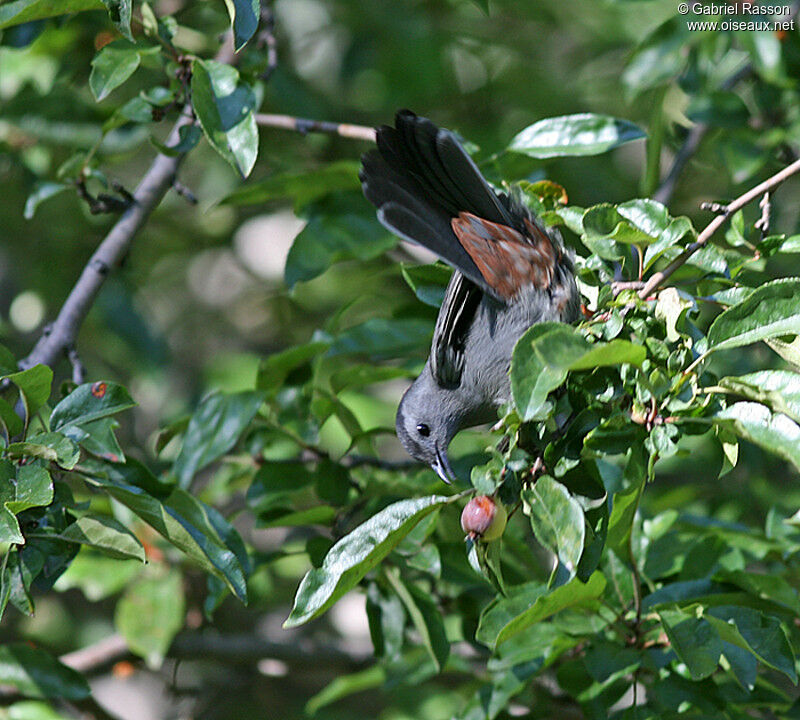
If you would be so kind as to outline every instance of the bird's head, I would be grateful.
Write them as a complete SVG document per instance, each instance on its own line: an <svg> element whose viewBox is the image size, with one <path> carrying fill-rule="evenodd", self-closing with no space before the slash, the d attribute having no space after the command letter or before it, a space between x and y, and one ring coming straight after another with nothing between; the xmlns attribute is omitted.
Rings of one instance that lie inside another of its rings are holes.
<svg viewBox="0 0 800 720"><path fill-rule="evenodd" d="M427 365L423 372L405 393L399 405L396 417L396 428L397 434L407 452L414 458L431 466L443 481L448 484L456 478L447 457L447 449L452 438L461 427L464 414L460 404L458 393L441 388L433 378Z"/></svg>

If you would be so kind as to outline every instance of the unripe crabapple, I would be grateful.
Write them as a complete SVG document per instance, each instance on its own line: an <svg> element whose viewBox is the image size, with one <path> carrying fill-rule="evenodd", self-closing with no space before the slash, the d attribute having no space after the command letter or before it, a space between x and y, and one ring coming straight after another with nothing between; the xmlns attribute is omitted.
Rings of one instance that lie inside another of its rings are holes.
<svg viewBox="0 0 800 720"><path fill-rule="evenodd" d="M487 542L497 539L503 534L507 520L507 513L503 505L491 497L483 495L472 498L467 504L462 512L461 519L461 524L463 531L472 537L478 537Z"/></svg>

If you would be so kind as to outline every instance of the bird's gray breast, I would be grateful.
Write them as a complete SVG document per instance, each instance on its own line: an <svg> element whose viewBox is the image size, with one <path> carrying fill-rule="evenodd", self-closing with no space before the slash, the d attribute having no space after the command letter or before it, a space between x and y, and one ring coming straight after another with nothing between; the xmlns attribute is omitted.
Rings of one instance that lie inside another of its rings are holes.
<svg viewBox="0 0 800 720"><path fill-rule="evenodd" d="M536 323L551 321L573 320L576 291L568 287L564 288L564 293L550 292L531 287L523 289L510 303L504 304L484 295L478 307L466 341L464 370L460 389L466 396L478 399L475 414L484 416L472 419L475 423L490 421L495 417L496 407L511 400L509 370L512 353L516 342L526 330Z"/></svg>

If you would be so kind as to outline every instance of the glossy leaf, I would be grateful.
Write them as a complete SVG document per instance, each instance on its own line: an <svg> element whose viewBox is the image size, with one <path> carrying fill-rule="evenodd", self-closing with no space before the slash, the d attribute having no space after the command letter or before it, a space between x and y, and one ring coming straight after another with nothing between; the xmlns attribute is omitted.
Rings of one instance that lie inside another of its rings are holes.
<svg viewBox="0 0 800 720"><path fill-rule="evenodd" d="M162 575L155 575L137 581L129 586L116 606L115 624L120 633L124 636L130 650L146 659L149 666L156 668L160 665L174 637L184 624L185 605L181 574L174 570Z"/></svg>
<svg viewBox="0 0 800 720"><path fill-rule="evenodd" d="M205 135L214 149L245 177L249 175L255 163L258 150L258 135L254 113L256 99L252 89L240 79L239 73L234 67L211 60L195 59L192 65L192 77L191 86L193 107Z"/></svg>
<svg viewBox="0 0 800 720"><path fill-rule="evenodd" d="M88 696L90 692L88 685L81 674L63 664L45 651L22 644L13 643L0 646L0 685L12 688L23 697L44 698L58 698L66 700L79 700Z"/></svg>
<svg viewBox="0 0 800 720"><path fill-rule="evenodd" d="M51 429L57 431L68 425L83 425L136 406L135 402L124 387L109 381L98 381L93 383L86 383L77 387L55 406L50 416Z"/></svg>
<svg viewBox="0 0 800 720"><path fill-rule="evenodd" d="M5 505L16 514L32 507L46 506L52 502L54 495L52 479L47 469L38 463L31 463L17 467L14 497L6 500Z"/></svg>
<svg viewBox="0 0 800 720"><path fill-rule="evenodd" d="M575 577L567 583L548 591L545 585L531 584L520 587L506 598L502 598L491 603L482 614L476 637L482 642L493 647L509 640L533 625L540 622L569 607L593 607L604 592L607 583L601 572L595 572L585 584Z"/></svg>
<svg viewBox="0 0 800 720"><path fill-rule="evenodd" d="M708 352L731 348L785 335L800 333L800 279L792 278L785 278L765 283L741 302L726 310L715 319L708 332Z"/></svg>
<svg viewBox="0 0 800 720"><path fill-rule="evenodd" d="M70 188L68 184L53 182L41 182L36 185L26 201L23 215L25 219L29 220L33 218L38 207L41 203L54 196Z"/></svg>
<svg viewBox="0 0 800 720"><path fill-rule="evenodd" d="M49 399L53 376L52 370L48 367L43 365L37 365L19 372L0 377L0 380L7 379L16 385L20 392L25 409L27 419L37 412Z"/></svg>
<svg viewBox="0 0 800 720"><path fill-rule="evenodd" d="M0 30L29 22L57 16L102 8L104 4L99 0L59 0L55 2L51 0L14 0L0 5Z"/></svg>
<svg viewBox="0 0 800 720"><path fill-rule="evenodd" d="M337 599L350 590L398 544L424 517L454 499L435 495L422 498L399 501L380 511L336 543L327 554L321 567L313 569L306 574L299 586L291 613L284 623L284 627L293 627L303 624L326 611Z"/></svg>
<svg viewBox="0 0 800 720"><path fill-rule="evenodd" d="M235 49L239 51L254 34L258 26L260 14L260 0L225 0L234 34Z"/></svg>
<svg viewBox="0 0 800 720"><path fill-rule="evenodd" d="M405 584L398 574L393 568L385 573L392 587L404 605L409 616L420 636L438 671L443 669L449 655L450 646L445 633L442 615L430 597L413 585Z"/></svg>
<svg viewBox="0 0 800 720"><path fill-rule="evenodd" d="M133 0L102 0L107 10L111 20L122 35L131 41L133 37L130 29Z"/></svg>
<svg viewBox="0 0 800 720"><path fill-rule="evenodd" d="M749 607L719 606L710 609L703 615L719 633L722 639L754 654L761 662L784 674L793 682L797 683L797 674L795 668L795 657L785 631L776 617L769 616Z"/></svg>
<svg viewBox="0 0 800 720"><path fill-rule="evenodd" d="M559 323L542 323L531 327L520 339L513 350L511 370L511 384L514 401L524 420L534 419L542 410L548 393L561 385L570 370L585 370L597 367L627 363L640 365L646 357L646 349L624 340L614 340L608 343L589 343L575 328Z"/></svg>
<svg viewBox="0 0 800 720"><path fill-rule="evenodd" d="M538 158L597 155L629 142L644 138L645 134L639 127L628 121L602 115L584 113L541 120L524 129L512 139L508 149Z"/></svg>
<svg viewBox="0 0 800 720"><path fill-rule="evenodd" d="M246 601L247 595L245 577L248 561L241 540L236 532L216 511L177 487L161 502L141 488L102 476L99 469L90 481L105 490L110 496L124 505L205 570L221 578L241 601Z"/></svg>
<svg viewBox="0 0 800 720"><path fill-rule="evenodd" d="M704 618L688 617L680 613L666 613L661 613L661 621L672 648L680 660L685 663L693 680L700 680L711 675L717 668L723 648L723 643L716 629Z"/></svg>
<svg viewBox="0 0 800 720"><path fill-rule="evenodd" d="M737 394L747 398L770 406L774 412L782 413L800 423L800 374L788 371L778 370L765 370L737 377L724 377L719 382L720 386L730 390Z"/></svg>
<svg viewBox="0 0 800 720"><path fill-rule="evenodd" d="M368 260L377 257L397 244L397 240L382 229L373 214L366 215L350 202L340 201L338 197L335 202L326 203L325 208L312 211L305 227L295 238L286 260L284 277L287 285L291 288L298 282L305 282L318 276L330 267L333 263L348 259ZM362 202L359 197L358 207Z"/></svg>
<svg viewBox="0 0 800 720"><path fill-rule="evenodd" d="M357 190L361 187L358 172L361 164L349 159L330 163L310 171L277 173L257 182L250 183L242 186L225 197L221 204L240 205L259 204L275 200L291 199L297 212L309 204L334 192L345 190Z"/></svg>
<svg viewBox="0 0 800 720"><path fill-rule="evenodd" d="M60 533L60 537L69 541L91 546L101 550L112 557L123 558L133 558L144 562L146 558L143 546L133 534L122 524L110 517L96 516L86 516L75 521Z"/></svg>
<svg viewBox="0 0 800 720"><path fill-rule="evenodd" d="M583 550L585 535L585 525L583 509L564 486L548 475L543 475L529 490L523 490L521 496L526 514L530 517L531 524L536 537L543 546L558 556L559 562L574 576Z"/></svg>
<svg viewBox="0 0 800 720"><path fill-rule="evenodd" d="M263 402L264 395L260 392L247 391L240 393L231 394L213 393L201 402L191 419L183 439L181 450L174 464L173 469L182 487L188 487L196 473L231 449L248 426Z"/></svg>
<svg viewBox="0 0 800 720"><path fill-rule="evenodd" d="M102 48L92 61L92 69L89 80L89 86L97 102L101 101L115 89L124 83L139 67L141 60L139 49L134 45L125 41L117 41Z"/></svg>
<svg viewBox="0 0 800 720"><path fill-rule="evenodd" d="M739 402L717 413L714 420L731 428L736 435L752 442L766 450L787 460L800 470L800 427L787 416L779 413L772 413L766 406L751 402Z"/></svg>

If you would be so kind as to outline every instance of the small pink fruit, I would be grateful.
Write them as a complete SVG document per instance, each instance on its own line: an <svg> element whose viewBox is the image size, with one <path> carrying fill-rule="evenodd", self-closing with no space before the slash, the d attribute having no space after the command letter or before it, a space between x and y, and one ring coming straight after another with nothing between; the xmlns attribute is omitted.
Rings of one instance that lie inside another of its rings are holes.
<svg viewBox="0 0 800 720"><path fill-rule="evenodd" d="M488 542L499 538L503 534L507 520L507 513L502 504L488 496L476 496L469 501L462 512L461 519L461 525L464 532L473 537L477 536Z"/></svg>

